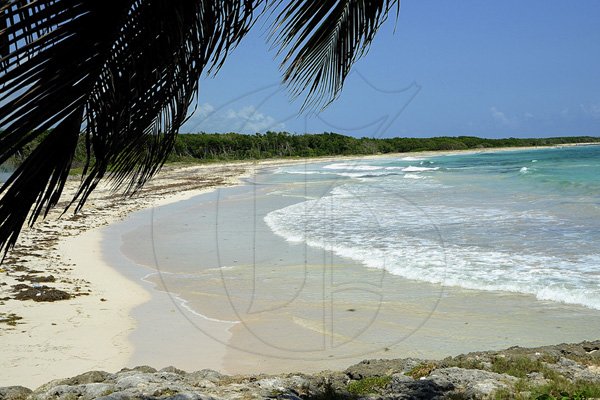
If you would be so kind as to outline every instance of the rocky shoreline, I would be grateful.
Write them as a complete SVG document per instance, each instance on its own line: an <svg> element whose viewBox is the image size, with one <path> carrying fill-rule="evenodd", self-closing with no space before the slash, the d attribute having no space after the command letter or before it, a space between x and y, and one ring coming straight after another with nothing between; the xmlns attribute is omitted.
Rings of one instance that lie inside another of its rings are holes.
<svg viewBox="0 0 600 400"><path fill-rule="evenodd" d="M440 360L405 359L387 360L366 360L339 372L326 371L316 374L295 374L228 376L212 370L201 370L189 373L170 366L159 371L147 365L112 373L92 371L71 378L51 381L34 390L18 386L0 388L0 400L54 400L96 399L111 400L138 399L195 399L199 400L218 399L476 399L581 399L600 398L600 340L579 343L529 348L514 347L499 351L476 352Z"/></svg>

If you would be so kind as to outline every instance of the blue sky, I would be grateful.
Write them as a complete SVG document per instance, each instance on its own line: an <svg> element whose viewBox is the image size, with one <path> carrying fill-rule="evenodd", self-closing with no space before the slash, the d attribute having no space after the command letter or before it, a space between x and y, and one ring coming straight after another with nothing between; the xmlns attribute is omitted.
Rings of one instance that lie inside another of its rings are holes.
<svg viewBox="0 0 600 400"><path fill-rule="evenodd" d="M380 31L368 54L357 63L339 99L318 115L300 114L301 100L291 101L285 88L280 85L281 76L275 54L266 42L267 26L258 25L231 55L217 77L201 79L198 108L181 132L221 132L234 131L248 133L270 130L284 130L298 133L332 131L355 136L383 137L400 136L473 135L487 137L522 137L576 135L600 135L600 0L561 1L551 0L503 1L459 0L403 0L398 24L391 17Z"/></svg>

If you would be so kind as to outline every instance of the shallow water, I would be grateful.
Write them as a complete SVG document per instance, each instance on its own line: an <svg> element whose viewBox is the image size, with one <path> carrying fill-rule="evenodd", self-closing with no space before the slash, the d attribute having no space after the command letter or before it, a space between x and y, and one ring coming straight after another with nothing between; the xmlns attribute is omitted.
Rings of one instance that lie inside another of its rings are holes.
<svg viewBox="0 0 600 400"><path fill-rule="evenodd" d="M128 259L157 271L144 279L170 295L187 328L206 335L216 344L227 345L225 365L229 373L257 372L257 362L265 372L337 368L369 357L438 357L470 351L519 345L531 346L596 338L600 332L600 313L596 308L598 263L592 243L598 238L598 193L594 174L567 186L561 179L547 179L546 171L562 162L557 150L399 159L374 159L336 163L314 163L274 169L252 177L245 185L221 190L147 212L144 219L121 230L120 250ZM222 323L230 333L224 336L206 330L205 322ZM524 163L536 164L539 183L522 170ZM151 340L141 332L146 348L161 347L159 335ZM137 315L152 315L151 309Z"/></svg>
<svg viewBox="0 0 600 400"><path fill-rule="evenodd" d="M517 151L421 158L385 159L311 166L306 177L314 179L337 176L339 181L327 195L271 212L265 218L272 230L289 241L305 243L333 251L337 254L409 279L473 289L531 294L538 298L600 309L600 254L597 249L600 238L600 145L528 151ZM302 169L287 167L277 172L293 176L303 173Z"/></svg>

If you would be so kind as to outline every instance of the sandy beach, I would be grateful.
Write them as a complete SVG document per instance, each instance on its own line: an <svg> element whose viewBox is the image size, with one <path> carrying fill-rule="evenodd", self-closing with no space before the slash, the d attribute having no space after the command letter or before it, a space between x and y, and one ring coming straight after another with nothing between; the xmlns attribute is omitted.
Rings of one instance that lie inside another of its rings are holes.
<svg viewBox="0 0 600 400"><path fill-rule="evenodd" d="M2 267L0 315L5 318L12 314L20 318L12 324L0 323L0 338L3 348L0 365L3 372L0 385L20 384L34 387L50 380L95 369L117 370L129 365L132 349L128 336L137 324L130 314L133 308L151 299L151 295L135 281L126 278L113 266L106 263L101 253L101 227L121 220L133 211L187 199L217 186L234 184L255 167L254 163L226 163L218 165L167 167L139 193L131 198L125 198L112 192L108 186L100 187L93 195L82 212L77 215L68 213L59 219L62 203L45 220L34 227L23 231L18 244L6 259ZM52 302L19 301L10 299L15 285L29 283L30 279L33 286L47 285L70 294L72 299ZM67 185L63 198L67 201L77 188L78 181L75 177ZM35 277L49 277L46 283L35 283Z"/></svg>
<svg viewBox="0 0 600 400"><path fill-rule="evenodd" d="M61 210L77 187L77 178L69 182L63 196L65 200L46 220L23 232L18 244L1 267L0 318L6 319L14 314L13 323L0 323L0 339L2 345L0 386L19 384L33 388L47 381L92 370L116 371L124 367L146 364L159 368L170 365L189 370L212 368L231 373L274 372L299 369L312 371L345 366L365 358L433 355L428 350L441 349L437 355L443 356L463 350L435 342L438 332L466 326L464 341L477 348L504 347L512 344L520 333L509 329L487 340L482 340L482 330L492 332L505 325L515 315L478 316L477 311L505 301L505 310L536 307L532 299L490 294L477 300L477 307L464 308L464 299L475 294L466 291L453 290L440 294L427 285L405 285L402 297L414 299L413 307L405 307L403 315L416 321L391 324L399 298L392 299L382 310L380 328L383 335L417 326L441 295L445 298L444 304L427 328L394 348L379 336L370 341L383 343L376 349L366 346L342 357L316 356L322 352L311 349L295 363L290 363L290 352L272 354L268 346L243 330L243 324L235 324L235 315L222 308L226 297L209 285L198 289L212 295L215 300L186 307L167 290L161 293L151 287L162 288L152 270L131 267L131 261L109 251L120 245L103 239L119 236L118 222L142 209L160 213L162 208L172 206L219 187L232 186L263 168L292 163L304 163L310 160L225 163L196 166L167 166L134 197L125 199L113 193L108 186L98 188L79 215L66 214L58 219ZM542 328L546 325L544 311L520 329L542 338L536 342L524 340L518 344L539 345L554 341L591 339L595 329L580 329L575 336L561 326L549 332ZM71 299L52 302L17 301L11 298L15 286L22 284L43 292L44 285L67 293ZM600 326L600 316L567 306L556 306L556 312L569 318L574 325L585 320L588 326ZM275 327L263 318L248 321L259 333L277 329L292 331L290 327ZM382 280L382 275L354 265L352 269L364 282ZM351 300L345 298L332 312L344 312L352 308ZM346 329L351 329L361 317L358 312L346 320ZM403 280L383 275L385 285L401 285ZM300 331L307 339L316 329L305 325ZM292 336L278 346L287 349L296 338ZM207 270L207 280L222 278ZM303 322L295 320L293 328L301 327ZM318 161L358 158L337 157ZM429 342L431 349L423 349L423 342ZM254 356L243 350L255 348ZM284 286L279 286L282 294L288 289ZM241 272L233 269L230 277ZM202 315L192 312L199 307ZM274 249L281 245L273 242Z"/></svg>

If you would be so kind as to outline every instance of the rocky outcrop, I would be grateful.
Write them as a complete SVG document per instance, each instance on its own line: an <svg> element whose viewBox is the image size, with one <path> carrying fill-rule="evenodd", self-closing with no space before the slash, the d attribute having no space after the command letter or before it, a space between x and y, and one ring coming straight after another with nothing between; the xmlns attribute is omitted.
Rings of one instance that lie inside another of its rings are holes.
<svg viewBox="0 0 600 400"><path fill-rule="evenodd" d="M367 360L352 366L341 372L324 372L316 374L297 374L237 376L227 376L211 370L202 370L189 373L173 367L157 370L146 365L113 373L92 371L71 378L53 381L33 390L17 386L0 388L0 400L84 400L167 399L171 400L250 399L464 399L512 398L536 399L591 398L600 393L600 341L526 349L515 347L503 351L477 352L437 361L416 359L380 360Z"/></svg>

